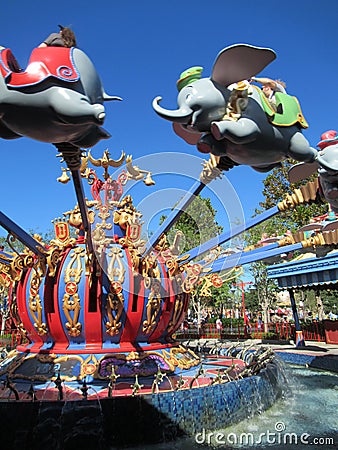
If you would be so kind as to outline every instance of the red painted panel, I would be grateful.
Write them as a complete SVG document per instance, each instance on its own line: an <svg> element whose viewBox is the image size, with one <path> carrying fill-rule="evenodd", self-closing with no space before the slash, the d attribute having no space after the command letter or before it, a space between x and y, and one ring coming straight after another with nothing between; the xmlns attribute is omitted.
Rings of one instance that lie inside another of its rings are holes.
<svg viewBox="0 0 338 450"><path fill-rule="evenodd" d="M52 338L55 343L52 350L55 352L64 350L68 347L69 341L65 333L61 322L59 306L58 297L58 289L62 272L64 262L68 254L71 249L67 249L57 270L56 281L53 290L54 312L46 313L46 318L47 322Z"/></svg>
<svg viewBox="0 0 338 450"><path fill-rule="evenodd" d="M89 290L88 277L86 277L85 299L84 304L84 319L85 327L86 349L93 351L99 351L102 349L102 345L101 306L101 296L102 288L101 277L97 277L97 285L93 288ZM90 298L90 296L94 296L96 298ZM96 308L92 307L96 304ZM97 309L93 311L90 309Z"/></svg>
<svg viewBox="0 0 338 450"><path fill-rule="evenodd" d="M175 301L175 296L173 291L172 284L170 280L167 275L166 267L162 260L159 260L159 264L162 270L162 277L165 278L163 283L166 291L169 292L169 296L165 298L165 299L159 321L155 329L149 338L149 342L157 342L161 337L165 333L171 318L174 305Z"/></svg>
<svg viewBox="0 0 338 450"><path fill-rule="evenodd" d="M144 283L142 279L141 283L139 288L136 288L134 281L134 275L132 269L132 262L128 250L126 250L126 254L128 262L129 291L128 307L127 314L123 331L121 337L121 345L124 343L133 343L137 341L138 334L142 320L144 304ZM137 307L136 311L133 311L134 289L138 289L136 290L139 291L134 293L137 294Z"/></svg>
<svg viewBox="0 0 338 450"><path fill-rule="evenodd" d="M41 336L37 332L31 320L28 310L28 301L26 293L27 293L27 287L32 268L31 270L30 268L26 273L23 279L18 283L17 292L17 306L20 316L22 323L28 334L29 339L34 343L29 349L36 351L43 345L43 340Z"/></svg>

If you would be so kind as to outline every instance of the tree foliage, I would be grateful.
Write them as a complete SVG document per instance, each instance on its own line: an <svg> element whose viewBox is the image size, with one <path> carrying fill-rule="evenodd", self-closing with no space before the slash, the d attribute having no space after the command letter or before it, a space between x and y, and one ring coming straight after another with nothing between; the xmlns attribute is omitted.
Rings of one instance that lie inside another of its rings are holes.
<svg viewBox="0 0 338 450"><path fill-rule="evenodd" d="M171 230L167 234L167 239L171 244L178 229L183 233L183 243L180 249L183 253L188 251L216 236L223 231L223 227L216 222L215 218L217 211L212 206L210 198L202 198L201 196L197 196L189 206L185 212L183 212L179 219ZM162 216L160 219L160 224L165 220L166 216Z"/></svg>
<svg viewBox="0 0 338 450"><path fill-rule="evenodd" d="M263 223L250 230L245 234L247 244L252 245L260 241L262 237L263 233L268 236L283 236L288 230L294 232L302 226L310 222L312 218L325 214L328 210L328 205L314 203L310 205L300 205L289 211L281 212ZM260 208L256 209L255 214L257 215L275 206L284 199L287 194L291 194L297 188L309 181L311 181L318 175L314 175L300 183L294 184L290 184L288 180L288 172L293 162L283 162L280 167L273 169L263 181L264 188L262 192L265 198L260 204ZM269 320L269 310L273 305L277 290L275 282L267 278L266 264L262 261L251 264L250 270L254 278L257 290L257 299L265 315L265 322Z"/></svg>
<svg viewBox="0 0 338 450"><path fill-rule="evenodd" d="M262 192L265 198L260 204L261 209L256 209L256 215L276 205L285 198L286 194L292 194L292 192L306 182L314 180L317 176L316 174L299 183L290 184L288 180L288 172L293 163L288 162L283 162L280 167L273 169L271 173L263 180L264 188ZM275 233L282 234L288 229L293 232L310 221L311 218L323 215L328 211L328 205L324 203L314 203L309 205L300 205L291 210L279 213L278 215L269 220L268 226L273 229L275 229Z"/></svg>

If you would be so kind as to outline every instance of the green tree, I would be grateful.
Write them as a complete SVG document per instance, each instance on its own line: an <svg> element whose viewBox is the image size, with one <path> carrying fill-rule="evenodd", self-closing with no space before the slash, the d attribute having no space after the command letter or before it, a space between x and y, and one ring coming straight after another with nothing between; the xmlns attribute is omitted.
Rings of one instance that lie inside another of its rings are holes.
<svg viewBox="0 0 338 450"><path fill-rule="evenodd" d="M183 212L178 220L167 234L167 239L170 245L173 243L176 234L179 229L184 235L180 241L179 249L181 253L187 252L223 232L223 227L218 224L215 218L217 212L212 206L210 198L204 198L200 196L196 196L185 212ZM218 298L217 294L208 297L200 295L202 285L198 285L191 297L190 306L199 320L199 325L201 320L201 312L204 307L209 306L213 307ZM167 216L161 216L160 223L163 223ZM198 259L202 259L202 254Z"/></svg>
<svg viewBox="0 0 338 450"><path fill-rule="evenodd" d="M216 222L215 218L217 211L212 206L210 198L204 198L199 195L193 201L172 228L167 234L167 238L170 244L173 242L175 234L179 229L183 234L182 245L180 249L181 253L185 253L219 234L223 231L223 227ZM166 216L161 216L160 223L162 223L166 218Z"/></svg>
<svg viewBox="0 0 338 450"><path fill-rule="evenodd" d="M294 232L302 226L310 222L310 219L325 214L328 210L328 204L319 203L321 204L314 203L310 205L300 205L291 210L281 212L270 219L250 230L245 235L246 242L250 245L257 244L265 233L268 236L283 236L287 230ZM290 184L288 180L288 172L293 162L283 162L280 167L273 169L263 181L264 188L262 192L265 198L260 204L260 208L256 209L255 214L257 215L268 209L272 208L285 198L286 194L291 194L297 188L309 181L311 181L318 175L314 175L300 183L294 184ZM272 262L259 261L251 264L250 269L257 288L257 296L258 302L263 312L265 328L270 319L269 310L273 306L278 290L275 281L267 279L266 266Z"/></svg>
<svg viewBox="0 0 338 450"><path fill-rule="evenodd" d="M288 172L292 165L292 162L283 162L281 166L272 170L263 182L264 188L262 192L265 198L260 204L260 209L256 209L256 215L276 205L285 198L286 194L292 194L293 191L309 181L312 181L318 176L315 174L301 182L290 184L288 180ZM313 203L309 205L300 205L291 210L281 212L269 220L269 223L264 225L274 229L275 233L282 234L288 229L294 232L300 227L308 223L311 218L323 215L328 211L328 205L321 202L319 203Z"/></svg>
<svg viewBox="0 0 338 450"><path fill-rule="evenodd" d="M25 246L17 239L12 240L9 236L7 238L3 237L0 237L0 246L3 246L5 251L10 253L14 252L13 251L12 246L16 252L20 253L24 251ZM54 230L55 229L51 228L46 231L41 233L40 231L31 229L27 232L33 237L37 237L42 240L43 243L45 243L49 244L50 240L55 238Z"/></svg>

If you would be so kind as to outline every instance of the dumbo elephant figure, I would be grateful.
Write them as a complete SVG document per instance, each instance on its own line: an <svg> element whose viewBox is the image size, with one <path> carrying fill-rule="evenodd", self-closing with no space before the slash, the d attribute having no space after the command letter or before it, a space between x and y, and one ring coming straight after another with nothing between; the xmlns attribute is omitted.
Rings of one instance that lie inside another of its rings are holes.
<svg viewBox="0 0 338 450"><path fill-rule="evenodd" d="M319 149L317 159L312 163L300 163L292 166L289 171L288 176L290 183L298 183L316 173L318 174L319 188L319 193L323 200L330 204L332 211L338 213L338 133L334 130L330 130L323 133L320 142L316 145Z"/></svg>
<svg viewBox="0 0 338 450"><path fill-rule="evenodd" d="M277 112L273 109L259 88L250 84L247 80L258 73L276 58L276 54L272 49L255 47L245 44L236 44L222 50L218 55L214 64L210 78L201 78L202 67L194 67L183 72L177 86L179 90L177 110L167 110L160 106L161 97L156 97L153 101L153 108L158 115L174 123L174 131L188 143L197 146L198 150L204 153L210 152L221 157L220 166L225 170L239 164L248 165L261 172L267 172L288 157L301 161L310 162L314 161L318 152L311 147L301 132L301 128L306 128L307 124L302 114L297 99L286 94L276 93Z"/></svg>
<svg viewBox="0 0 338 450"><path fill-rule="evenodd" d="M10 49L2 49L0 53L0 137L6 139L12 139L24 136L40 141L56 144L65 142L84 148L93 147L99 140L111 137L102 127L105 117L104 101L111 100L122 100L118 97L106 95L99 76L92 62L84 52L77 48L47 47L33 49L26 71L22 70L13 55Z"/></svg>
<svg viewBox="0 0 338 450"><path fill-rule="evenodd" d="M321 141L317 144L319 148L318 159L319 169L318 167L319 182L321 194L331 207L334 212L338 213L338 137L337 132L333 130L330 130L322 134Z"/></svg>

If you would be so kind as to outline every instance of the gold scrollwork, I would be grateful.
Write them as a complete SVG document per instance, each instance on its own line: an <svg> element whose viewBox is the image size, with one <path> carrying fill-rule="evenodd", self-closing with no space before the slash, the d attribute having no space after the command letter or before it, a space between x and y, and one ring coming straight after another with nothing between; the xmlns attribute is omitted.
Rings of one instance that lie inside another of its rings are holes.
<svg viewBox="0 0 338 450"><path fill-rule="evenodd" d="M107 332L110 336L114 336L119 334L122 324L120 320L124 307L124 299L122 290L123 290L122 286L118 281L113 281L110 287L110 291L107 296L107 301L106 308L107 310L108 320L105 325Z"/></svg>
<svg viewBox="0 0 338 450"><path fill-rule="evenodd" d="M81 366L81 370L80 377L82 380L85 376L90 375L94 376L94 374L96 374L98 367L98 362L97 358L93 355L89 355L82 363Z"/></svg>
<svg viewBox="0 0 338 450"><path fill-rule="evenodd" d="M42 304L40 295L39 291L42 281L46 274L46 268L45 259L39 258L33 266L29 289L29 294L28 305L30 313L34 320L33 324L37 331L40 336L46 335L48 332L46 323L42 321Z"/></svg>
<svg viewBox="0 0 338 450"><path fill-rule="evenodd" d="M183 290L187 293L191 293L195 287L201 275L202 271L202 266L199 264L194 263L196 264L187 264L185 265L186 273L186 277L182 285Z"/></svg>
<svg viewBox="0 0 338 450"><path fill-rule="evenodd" d="M123 263L122 256L122 252L121 248L113 246L115 247L111 247L108 256L110 259L107 269L107 274L110 282L118 281L121 285L124 281L126 271Z"/></svg>
<svg viewBox="0 0 338 450"><path fill-rule="evenodd" d="M175 297L174 310L172 317L168 325L167 330L170 334L176 325L183 311L184 305L184 301L185 297L183 293L181 292L182 293L177 293Z"/></svg>
<svg viewBox="0 0 338 450"><path fill-rule="evenodd" d="M200 364L200 358L192 351L181 346L173 348L168 351L164 350L162 354L167 363L172 365L181 369L189 369L199 364Z"/></svg>
<svg viewBox="0 0 338 450"><path fill-rule="evenodd" d="M78 320L81 308L80 299L78 292L78 285L80 281L83 270L82 264L82 260L85 256L85 248L79 247L72 250L69 263L65 271L64 282L65 280L65 292L63 298L63 310L67 319L67 321L65 325L70 336L75 337L80 335L82 328L82 324Z"/></svg>
<svg viewBox="0 0 338 450"><path fill-rule="evenodd" d="M46 261L49 269L48 275L52 278L55 274L58 262L60 261L60 250L59 250L56 248L50 248L47 252L47 257Z"/></svg>
<svg viewBox="0 0 338 450"><path fill-rule="evenodd" d="M156 319L159 313L161 306L161 286L160 281L156 279L152 279L150 291L146 307L147 319L143 323L143 333L150 334L156 326Z"/></svg>

